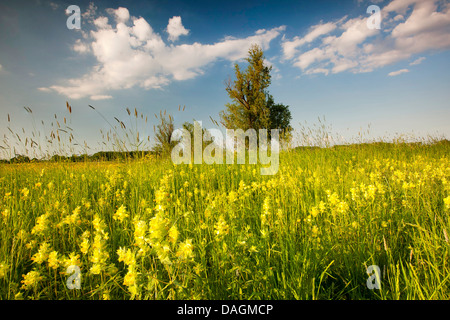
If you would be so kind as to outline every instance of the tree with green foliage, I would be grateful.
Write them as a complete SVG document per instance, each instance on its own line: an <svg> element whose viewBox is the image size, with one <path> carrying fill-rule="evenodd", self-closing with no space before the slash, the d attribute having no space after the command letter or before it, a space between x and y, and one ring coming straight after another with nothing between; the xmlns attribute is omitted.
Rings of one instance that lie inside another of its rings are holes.
<svg viewBox="0 0 450 320"><path fill-rule="evenodd" d="M169 113L168 119L166 119L166 112L160 112L159 121L161 122L154 128L155 134L155 141L156 143L153 148L152 151L161 156L170 154L171 151L176 144L176 142L172 141L172 134L174 131L174 127L173 118ZM157 118L159 117L155 115Z"/></svg>
<svg viewBox="0 0 450 320"><path fill-rule="evenodd" d="M256 130L270 127L270 114L266 104L266 90L270 84L271 80L270 72L272 67L264 65L264 57L262 49L256 45L252 45L248 51L249 55L246 59L248 66L244 73L236 62L235 67L236 80L232 82L230 78L226 84L226 91L233 102L226 105L226 111L222 111L220 115L222 124L229 129L241 129L246 130L251 128Z"/></svg>
<svg viewBox="0 0 450 320"><path fill-rule="evenodd" d="M228 129L243 129L244 131L251 128L256 130L263 129L280 129L286 138L291 131L290 120L292 119L289 107L282 104L276 104L272 96L268 92L268 88L271 82L271 77L270 73L273 67L264 64L264 54L262 49L257 45L252 45L249 50L246 60L248 64L246 71L242 71L237 62L235 65L235 74L236 78L234 81L228 80L226 84L226 90L232 102L226 104L226 109L220 113L221 123Z"/></svg>
<svg viewBox="0 0 450 320"><path fill-rule="evenodd" d="M270 129L281 129L280 136L284 140L289 140L293 129L290 124L290 122L292 119L291 113L288 106L280 103L275 103L272 95L268 94L266 107L269 109L270 119ZM269 133L270 136L270 130Z"/></svg>

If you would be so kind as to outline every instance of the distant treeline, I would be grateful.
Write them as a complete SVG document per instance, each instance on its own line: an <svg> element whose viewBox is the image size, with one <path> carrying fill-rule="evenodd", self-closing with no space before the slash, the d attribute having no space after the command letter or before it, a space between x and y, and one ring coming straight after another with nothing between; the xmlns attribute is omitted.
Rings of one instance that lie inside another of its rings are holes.
<svg viewBox="0 0 450 320"><path fill-rule="evenodd" d="M152 156L156 156L156 153L152 151L124 152L107 151L103 151L90 155L85 154L83 155L77 155L67 156L55 155L50 158L45 160L34 158L31 159L27 156L17 155L9 160L3 159L0 160L0 163L18 163L41 162L72 162L95 161L107 161L120 160L142 158L149 155Z"/></svg>
<svg viewBox="0 0 450 320"><path fill-rule="evenodd" d="M107 151L102 151L91 155L83 154L85 155L74 155L66 157L67 156L55 155L47 160L37 159L35 158L31 159L27 156L17 155L10 160L0 159L0 163L12 163L47 162L72 162L95 161L110 161L117 160L136 159L143 158L147 156L158 157L159 153L154 151L139 151L129 152ZM332 149L337 149L357 147L380 147L389 148L401 145L406 145L412 148L423 146L431 143L415 142L406 142L398 143L378 141L380 142L364 143L345 145L336 145L329 147ZM321 149L321 147L315 146L298 146L291 149L294 151L300 151ZM446 139L443 139L438 141L434 141L430 144L446 146L450 148L450 141Z"/></svg>

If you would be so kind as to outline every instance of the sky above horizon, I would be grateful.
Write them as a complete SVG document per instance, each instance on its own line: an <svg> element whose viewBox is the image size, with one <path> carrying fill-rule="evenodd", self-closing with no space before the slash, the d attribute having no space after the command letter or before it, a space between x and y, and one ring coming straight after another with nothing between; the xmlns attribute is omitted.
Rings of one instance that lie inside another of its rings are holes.
<svg viewBox="0 0 450 320"><path fill-rule="evenodd" d="M142 137L153 136L154 114L165 110L174 115L176 127L185 121L200 120L205 128L213 128L210 117L219 120L219 113L230 100L225 90L224 80L234 77L234 62L244 66L249 46L255 42L263 48L267 64L272 65L272 80L269 91L277 102L289 105L294 129L312 125L323 117L337 134L347 140L370 128L370 137L391 137L401 133L425 137L429 134L450 137L450 2L436 0L258 1L74 1L1 1L0 8L0 131L2 137L16 131L43 131L47 136L55 113L60 119L67 117L76 139L96 148L102 139L100 129L107 132L109 125L100 115L87 106L92 105L112 124L115 116L128 124L126 107L149 116L149 123L140 127ZM69 29L66 24L71 15L65 11L72 4L81 9L81 29ZM366 10L371 4L380 7L380 28L369 28L375 17ZM69 118L66 108L66 100L73 108ZM178 112L179 106L185 106L185 112ZM32 115L25 110L24 106L31 108ZM41 126L41 119L48 125Z"/></svg>

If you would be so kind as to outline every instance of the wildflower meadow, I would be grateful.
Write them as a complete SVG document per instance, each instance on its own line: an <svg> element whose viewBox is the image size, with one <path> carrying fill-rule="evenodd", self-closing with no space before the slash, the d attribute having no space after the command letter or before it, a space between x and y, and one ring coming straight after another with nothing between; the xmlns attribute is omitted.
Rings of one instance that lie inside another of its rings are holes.
<svg viewBox="0 0 450 320"><path fill-rule="evenodd" d="M173 164L170 160L145 157L124 160L71 162L57 161L0 165L0 299L331 299L448 299L450 295L449 237L450 227L450 145L445 141L430 143L384 143L356 144L323 148L297 148L280 152L280 170L274 175L260 175L259 164ZM368 266L377 266L379 271L372 287Z"/></svg>

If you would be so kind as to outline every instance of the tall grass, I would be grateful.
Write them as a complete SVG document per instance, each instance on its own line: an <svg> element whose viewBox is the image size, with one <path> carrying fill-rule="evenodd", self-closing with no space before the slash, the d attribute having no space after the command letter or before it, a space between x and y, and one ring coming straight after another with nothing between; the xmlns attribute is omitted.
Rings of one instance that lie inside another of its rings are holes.
<svg viewBox="0 0 450 320"><path fill-rule="evenodd" d="M449 143L442 142L430 144L385 143L291 150L280 153L280 170L275 176L260 176L258 165L174 165L168 160L142 159L125 162L35 163L0 166L0 243L0 295L2 299L28 298L33 299L370 299L448 299L450 295L449 262L449 224L450 188ZM68 290L66 284L69 275L64 272L71 263L81 267L81 289ZM381 289L367 289L368 265L379 265L381 272Z"/></svg>
<svg viewBox="0 0 450 320"><path fill-rule="evenodd" d="M140 157L125 160L72 162L56 161L0 165L0 299L414 299L448 299L450 295L449 248L450 174L448 141L436 138L412 139L400 136L392 143L368 139L369 131L360 133L355 143L343 142L320 117L319 124L312 127L303 126L297 134L299 147L281 151L279 172L272 176L261 176L259 165L174 165L168 158ZM90 152L88 146L79 143L70 122L71 106L67 103L66 115L59 122L57 114L48 132L39 130L34 119L31 137L24 128L19 135L8 126L11 135L4 137L2 151L11 158L18 155L18 150L46 159L59 155ZM127 108L128 120L108 119L91 106L92 111L109 124L109 131L101 132L104 148L109 151L141 153L150 147L150 135L142 135L142 127L147 125L147 116ZM368 289L366 268L376 264L381 270L380 289ZM81 269L81 288L72 290L67 287L68 267L76 265Z"/></svg>

